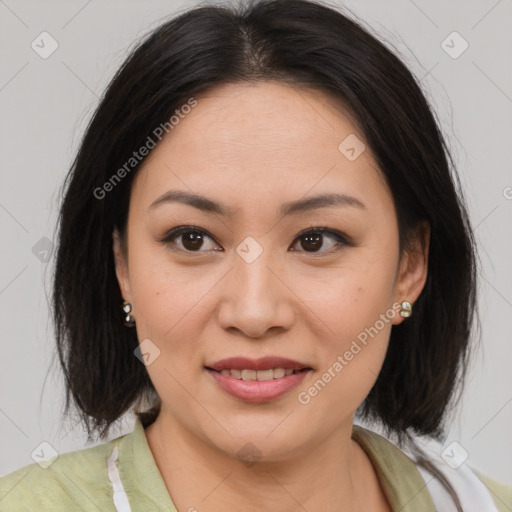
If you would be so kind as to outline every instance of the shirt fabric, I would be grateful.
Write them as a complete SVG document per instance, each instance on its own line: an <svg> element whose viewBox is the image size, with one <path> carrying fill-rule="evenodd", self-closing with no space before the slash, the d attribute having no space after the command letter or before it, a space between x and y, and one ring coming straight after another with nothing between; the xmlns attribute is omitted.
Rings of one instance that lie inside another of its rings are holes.
<svg viewBox="0 0 512 512"><path fill-rule="evenodd" d="M28 465L0 478L0 512L52 511L131 512L145 511L166 512L178 512L172 500L151 452L141 420L137 418L132 432L99 445L61 454L45 469L37 463ZM353 425L352 437L363 449L370 459L393 512L450 512L456 508L449 504L446 493L434 485L435 481L430 474L417 467L413 461L400 449L382 436L358 425ZM510 512L512 508L512 487L504 486L465 467L466 473L457 472L464 484L450 479L461 499L461 490L468 504L464 512Z"/></svg>

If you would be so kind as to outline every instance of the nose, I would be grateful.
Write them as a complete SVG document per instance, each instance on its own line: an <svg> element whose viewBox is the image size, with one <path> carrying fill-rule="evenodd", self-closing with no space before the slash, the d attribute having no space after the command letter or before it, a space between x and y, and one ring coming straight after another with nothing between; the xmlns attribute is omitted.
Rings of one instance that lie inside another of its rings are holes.
<svg viewBox="0 0 512 512"><path fill-rule="evenodd" d="M265 250L253 261L245 258L237 253L234 255L232 269L226 276L224 284L220 289L221 294L218 306L218 321L223 329L241 333L247 337L254 338L262 338L268 334L275 335L281 330L285 331L291 328L295 319L294 299L297 300L291 289L291 283L287 283L283 265L278 264L277 259L273 259L270 250Z"/></svg>

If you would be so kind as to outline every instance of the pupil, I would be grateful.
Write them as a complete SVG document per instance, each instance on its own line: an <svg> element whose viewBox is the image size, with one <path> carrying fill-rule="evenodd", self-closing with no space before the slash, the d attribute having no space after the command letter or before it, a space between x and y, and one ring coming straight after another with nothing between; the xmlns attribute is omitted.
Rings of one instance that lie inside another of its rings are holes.
<svg viewBox="0 0 512 512"><path fill-rule="evenodd" d="M202 234L194 232L187 232L189 233L182 235L184 236L183 243L184 247L189 250L199 249L201 247L202 243Z"/></svg>
<svg viewBox="0 0 512 512"><path fill-rule="evenodd" d="M303 248L307 251L312 252L315 250L320 248L322 244L321 242L322 238L322 234L315 234L311 235L307 235L303 237L304 243L301 244Z"/></svg>

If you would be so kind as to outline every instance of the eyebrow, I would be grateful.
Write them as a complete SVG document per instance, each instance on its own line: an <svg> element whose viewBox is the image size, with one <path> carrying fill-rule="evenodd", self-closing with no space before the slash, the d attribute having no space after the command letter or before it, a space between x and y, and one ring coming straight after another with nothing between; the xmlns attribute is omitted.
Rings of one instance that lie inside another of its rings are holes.
<svg viewBox="0 0 512 512"><path fill-rule="evenodd" d="M285 203L281 206L280 211L281 215L284 216L307 212L315 209L338 206L350 206L365 209L365 205L355 197L344 194L333 193L329 193ZM205 212L217 214L226 217L230 217L236 214L238 210L216 202L203 196L183 191L173 190L169 190L158 198L149 206L148 211L152 210L158 206L169 203L176 202L189 205Z"/></svg>

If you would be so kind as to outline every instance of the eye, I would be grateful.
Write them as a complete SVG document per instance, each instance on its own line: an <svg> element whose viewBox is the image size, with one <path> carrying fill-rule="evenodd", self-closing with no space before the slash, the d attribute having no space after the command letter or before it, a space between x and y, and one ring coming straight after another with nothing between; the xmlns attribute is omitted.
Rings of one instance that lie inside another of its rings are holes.
<svg viewBox="0 0 512 512"><path fill-rule="evenodd" d="M180 226L171 230L159 241L171 247L171 249L190 253L193 252L205 252L209 250L214 250L221 251L224 250L215 244L205 248L205 241L215 242L213 238L205 231L199 228L192 226ZM295 240L300 243L305 252L310 253L329 252L350 245L348 238L338 232L328 228L322 227L316 227L302 231ZM325 244L326 239L332 242ZM293 252L298 250L292 246Z"/></svg>
<svg viewBox="0 0 512 512"><path fill-rule="evenodd" d="M340 233L331 229L322 227L314 227L316 228L306 230L300 233L296 239L301 245L305 252L313 253L324 252L329 252L333 249L339 249L345 246L350 245L348 239ZM331 239L330 243L325 244L325 239ZM318 250L326 247L327 245L327 249L322 251Z"/></svg>
<svg viewBox="0 0 512 512"><path fill-rule="evenodd" d="M171 246L177 246L177 250L188 252L204 252L205 251L203 246L206 240L213 241L213 238L202 229L191 226L181 226L171 230L160 242L164 243ZM206 250L211 250L213 247L207 247ZM177 238L178 243L174 242ZM214 248L212 250L220 250Z"/></svg>

